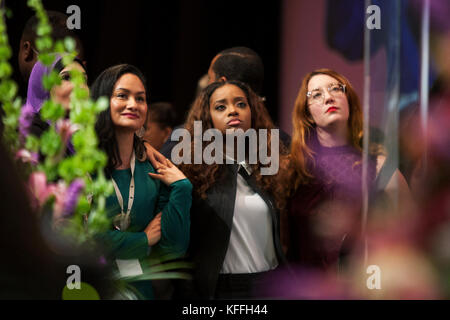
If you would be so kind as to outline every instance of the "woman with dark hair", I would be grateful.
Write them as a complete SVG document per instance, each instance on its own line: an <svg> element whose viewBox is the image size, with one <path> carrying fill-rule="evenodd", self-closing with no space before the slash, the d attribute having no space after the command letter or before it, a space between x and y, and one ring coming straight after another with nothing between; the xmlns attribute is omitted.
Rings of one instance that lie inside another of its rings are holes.
<svg viewBox="0 0 450 320"><path fill-rule="evenodd" d="M234 157L224 148L223 154L213 156L226 159L233 164L210 163L192 164L185 163L179 166L192 182L194 186L193 206L191 212L191 241L188 253L194 263L193 282L186 285L191 291L189 296L204 299L241 299L265 296L265 284L274 269L285 260L279 238L279 209L284 205L275 175L261 175L262 163L250 164L247 157L244 162L237 163L235 153L243 150L234 150ZM202 134L211 129L219 131L225 148L228 134L236 133L239 128L246 132L250 129L260 130L267 129L265 133L260 132L259 139L267 138L268 155L278 156L271 139L273 124L264 105L254 92L244 84L236 81L212 82L196 99L189 113L185 125L191 136L191 150L196 150L195 131L200 121L202 125ZM246 150L260 154L261 139L253 150L249 145L249 141L245 146ZM203 153L207 146L203 144L198 150ZM191 152L192 159L196 156Z"/></svg>
<svg viewBox="0 0 450 320"><path fill-rule="evenodd" d="M178 168L168 161L164 164L154 163L155 169L146 159L145 147L136 134L146 121L148 95L143 74L134 66L123 64L109 68L100 74L92 86L91 95L94 100L105 95L109 100L109 107L99 114L96 124L96 130L99 140L99 147L106 152L108 159L106 174L114 183L115 195L108 198L106 204L108 215L111 219L111 230L100 238L116 262L122 276L139 275L142 271L141 261L148 256L150 251L156 257L166 256L177 257L185 253L189 240L189 215L192 185ZM145 298L153 298L153 292L149 281L140 281L133 284Z"/></svg>
<svg viewBox="0 0 450 320"><path fill-rule="evenodd" d="M351 84L344 76L330 69L320 69L306 75L302 82L293 112L293 136L289 161L289 169L284 179L291 189L291 196L288 202L288 224L289 228L288 259L305 267L310 267L325 271L337 272L342 259L355 244L361 233L362 183L362 153L363 117L359 99ZM385 160L380 147L373 144L370 149L368 169L369 192L375 192L374 181ZM391 178L384 191L389 196L391 191L398 185L401 197L409 197L409 189L401 173L397 170Z"/></svg>
<svg viewBox="0 0 450 320"><path fill-rule="evenodd" d="M41 62L37 62L33 68L28 83L27 100L27 104L31 105L35 113L39 112L44 102L52 97L56 102L61 104L65 110L69 110L70 96L74 85L70 81L70 71L77 70L81 72L86 77L86 89L87 87L87 82L86 69L80 59L74 59L74 61L68 65L64 67L61 56L56 56L53 63L50 67L44 66ZM57 71L61 79L61 84L57 86L54 86L50 92L43 87L43 77L49 74L53 70Z"/></svg>

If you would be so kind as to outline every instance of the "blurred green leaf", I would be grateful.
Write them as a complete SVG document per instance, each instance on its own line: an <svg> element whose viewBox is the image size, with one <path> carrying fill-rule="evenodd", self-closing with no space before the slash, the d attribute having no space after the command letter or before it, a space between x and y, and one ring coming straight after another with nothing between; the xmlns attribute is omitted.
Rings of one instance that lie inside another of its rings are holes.
<svg viewBox="0 0 450 320"><path fill-rule="evenodd" d="M36 137L32 135L28 135L26 141L25 149L26 147L26 149L34 152L38 152L39 150L39 138Z"/></svg>
<svg viewBox="0 0 450 320"><path fill-rule="evenodd" d="M0 97L2 97L2 100L6 100L10 101L13 100L13 99L17 93L18 88L15 82L11 80L3 80L0 85Z"/></svg>
<svg viewBox="0 0 450 320"><path fill-rule="evenodd" d="M40 113L43 120L49 120L55 122L64 116L65 112L64 108L59 104L54 102L51 100L46 100L42 106Z"/></svg>
<svg viewBox="0 0 450 320"><path fill-rule="evenodd" d="M62 57L63 64L66 66L72 63L75 57L75 54L71 52L72 53L66 54Z"/></svg>
<svg viewBox="0 0 450 320"><path fill-rule="evenodd" d="M60 137L53 127L51 127L41 135L41 150L43 154L50 157L54 156L59 152L62 147L62 142Z"/></svg>
<svg viewBox="0 0 450 320"><path fill-rule="evenodd" d="M1 46L0 49L0 59L2 59L6 60L10 59L12 52L11 54L11 49L7 46Z"/></svg>
<svg viewBox="0 0 450 320"><path fill-rule="evenodd" d="M67 51L71 52L75 50L76 44L76 43L74 39L70 37L66 37L64 40L64 45Z"/></svg>
<svg viewBox="0 0 450 320"><path fill-rule="evenodd" d="M90 209L90 205L86 197L80 197L76 211L77 213L82 214L88 213Z"/></svg>
<svg viewBox="0 0 450 320"><path fill-rule="evenodd" d="M5 10L5 14L8 19L11 19L13 17L13 13L11 9L7 8Z"/></svg>
<svg viewBox="0 0 450 320"><path fill-rule="evenodd" d="M59 53L63 53L65 52L65 48L63 42L59 40L57 41L56 41L54 45L54 50L52 51Z"/></svg>
<svg viewBox="0 0 450 320"><path fill-rule="evenodd" d="M42 37L38 37L35 42L37 47L38 51L48 51L52 48L53 42L52 38L49 36L46 36Z"/></svg>
<svg viewBox="0 0 450 320"><path fill-rule="evenodd" d="M96 106L95 109L96 112L100 112L106 110L109 106L109 99L106 97L100 97L97 101L95 105Z"/></svg>
<svg viewBox="0 0 450 320"><path fill-rule="evenodd" d="M55 86L57 86L61 84L61 82L62 82L60 77L56 70L52 70L49 75L44 76L42 81L43 83L44 88L49 91Z"/></svg>
<svg viewBox="0 0 450 320"><path fill-rule="evenodd" d="M4 62L0 62L0 78L9 77L12 73L12 67L8 64L10 63Z"/></svg>
<svg viewBox="0 0 450 320"><path fill-rule="evenodd" d="M85 99L89 97L89 91L85 88L74 88L73 92L76 99Z"/></svg>
<svg viewBox="0 0 450 320"><path fill-rule="evenodd" d="M39 59L45 66L49 66L54 62L55 56L52 54L40 53L39 55Z"/></svg>
<svg viewBox="0 0 450 320"><path fill-rule="evenodd" d="M50 25L44 25L40 24L37 29L37 35L40 36L46 36L51 34L52 30L52 29Z"/></svg>
<svg viewBox="0 0 450 320"><path fill-rule="evenodd" d="M47 181L51 182L56 180L58 176L57 171L57 169L52 160L50 157L47 157L44 162L43 164L38 165L37 171L43 171L45 174L47 178Z"/></svg>

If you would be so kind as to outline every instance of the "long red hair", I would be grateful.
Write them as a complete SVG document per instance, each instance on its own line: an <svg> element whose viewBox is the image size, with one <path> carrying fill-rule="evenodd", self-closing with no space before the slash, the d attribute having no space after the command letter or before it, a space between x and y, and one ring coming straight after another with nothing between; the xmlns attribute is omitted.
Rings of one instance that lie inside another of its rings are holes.
<svg viewBox="0 0 450 320"><path fill-rule="evenodd" d="M289 165L288 176L291 182L292 190L296 190L299 185L308 181L312 176L308 169L308 164L313 161L313 153L307 144L308 141L315 130L315 125L309 112L308 108L307 99L308 85L311 78L317 75L327 75L332 77L345 86L345 94L347 98L349 107L349 116L348 125L351 145L361 151L361 142L363 131L363 117L361 104L356 92L350 82L342 75L330 69L319 69L309 73L304 77L295 102L292 118L293 128L293 133L289 158Z"/></svg>

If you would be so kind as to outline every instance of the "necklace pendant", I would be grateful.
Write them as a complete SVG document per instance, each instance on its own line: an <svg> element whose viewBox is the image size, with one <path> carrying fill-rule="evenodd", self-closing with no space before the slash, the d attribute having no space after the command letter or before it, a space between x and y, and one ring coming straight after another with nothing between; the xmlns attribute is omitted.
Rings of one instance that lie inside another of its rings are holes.
<svg viewBox="0 0 450 320"><path fill-rule="evenodd" d="M113 224L115 228L116 229L120 231L125 231L130 226L131 218L130 220L130 215L128 215L124 213L120 213L116 215L113 220Z"/></svg>

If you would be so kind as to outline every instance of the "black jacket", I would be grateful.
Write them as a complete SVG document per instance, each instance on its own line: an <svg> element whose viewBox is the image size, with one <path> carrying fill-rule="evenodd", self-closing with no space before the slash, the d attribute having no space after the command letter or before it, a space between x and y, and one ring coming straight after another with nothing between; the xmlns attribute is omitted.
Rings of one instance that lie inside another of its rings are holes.
<svg viewBox="0 0 450 320"><path fill-rule="evenodd" d="M189 257L194 264L193 275L193 280L186 282L177 287L176 297L185 298L214 299L215 291L219 273L223 264L229 243L231 232L235 202L237 183L237 173L238 165L223 165L224 174L223 178L207 191L207 197L206 201L194 195L191 211L191 240L188 252ZM253 176L249 176L242 168L240 172L255 192L259 194L269 207L272 218L274 245L279 265L286 263L280 240L280 225L279 212L274 205L273 198L258 188Z"/></svg>

